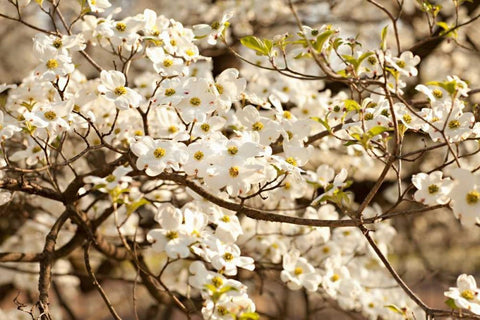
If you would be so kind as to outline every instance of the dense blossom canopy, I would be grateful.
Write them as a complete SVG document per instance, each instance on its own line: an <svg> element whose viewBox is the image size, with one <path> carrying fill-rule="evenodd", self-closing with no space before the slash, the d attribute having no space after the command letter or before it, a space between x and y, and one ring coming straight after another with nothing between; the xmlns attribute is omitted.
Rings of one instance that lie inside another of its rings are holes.
<svg viewBox="0 0 480 320"><path fill-rule="evenodd" d="M67 22L59 9L47 11L59 1L8 1L20 11L36 5L56 22L53 31L42 30L32 39L38 66L17 85L0 85L5 98L0 115L1 158L0 199L2 205L25 204L37 209L13 235L0 242L0 264L9 267L0 278L1 282L12 281L18 289L38 291L38 301L30 312L31 318L56 319L57 307L48 297L53 274L73 270L71 255L83 248L86 272L95 283L115 319L119 316L96 280L89 259L95 249L99 260L129 261L135 270L124 268L128 279L139 279L158 303L171 302L187 315L197 312L205 319L258 319L262 315L255 303L262 286L253 281L253 273L277 270L276 276L290 291L304 290L308 298L330 299L343 310L357 312L369 319L414 319L447 314L451 311L431 309L413 293L389 263L390 244L397 231L389 221L396 216L415 214L441 208L449 209L466 229L480 224L480 191L478 145L480 126L469 98L471 84L456 75L418 84L420 56L401 47L395 18L388 22L391 27L377 30L377 42L372 47L342 34L341 25L304 26L294 4L279 3L277 14L289 14L296 25L294 31L268 38L247 35L240 38L241 48L233 46L232 37L249 33L249 26L241 24L243 6L226 8L214 23L188 26L148 9L139 14L118 18L108 0L82 1L81 14ZM446 292L449 308L480 315L480 301L474 277L461 274L455 287ZM242 61L240 69L229 67L214 73L211 59L202 52L225 46ZM440 152L443 162L418 169L410 176L404 174L402 162L414 162L426 152ZM358 176L376 174L372 187L360 198L350 189ZM379 205L374 201L386 179L396 182L392 203ZM429 19L437 18L436 6L427 1L417 1ZM108 54L114 65L98 63L88 49ZM452 37L461 24L444 27L438 36ZM57 285L79 285L77 276L61 277ZM96 70L93 77L81 73L78 63L89 64ZM16 273L17 264L24 263L34 282ZM403 147L411 136L420 142L405 152ZM374 1L367 1L382 12L389 10ZM464 1L452 1L458 10ZM412 91L422 100L411 100ZM0 312L0 319L14 317ZM332 83L340 84L340 89L328 86ZM252 1L259 6L270 2Z"/></svg>

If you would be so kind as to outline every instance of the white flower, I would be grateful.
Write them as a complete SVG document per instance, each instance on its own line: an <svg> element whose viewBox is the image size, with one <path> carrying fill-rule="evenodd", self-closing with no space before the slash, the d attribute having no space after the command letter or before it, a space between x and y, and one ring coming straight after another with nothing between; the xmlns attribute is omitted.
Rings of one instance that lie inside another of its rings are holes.
<svg viewBox="0 0 480 320"><path fill-rule="evenodd" d="M414 67L420 62L420 56L415 56L409 51L405 51L398 57L392 57L389 55L385 55L385 60L391 64L394 68L402 74L406 76L415 76L418 74L418 70Z"/></svg>
<svg viewBox="0 0 480 320"><path fill-rule="evenodd" d="M232 103L238 101L241 93L245 90L246 84L246 80L243 78L239 78L239 71L233 67L228 69L224 70L221 74L217 76L215 84L215 88L218 93L218 97L217 102L222 110L227 111L229 110Z"/></svg>
<svg viewBox="0 0 480 320"><path fill-rule="evenodd" d="M304 287L309 291L312 292L316 291L321 281L321 276L317 273L315 269L305 258L301 257L299 252L295 250L289 252L283 256L283 269L280 275L282 281L286 283L289 289L294 290L298 290Z"/></svg>
<svg viewBox="0 0 480 320"><path fill-rule="evenodd" d="M216 109L215 103L216 99L216 96L210 86L208 81L204 78L197 79L195 78L190 78L184 82L183 90L184 98L177 106L184 121L189 122L197 121L199 122L203 122L207 119L207 115Z"/></svg>
<svg viewBox="0 0 480 320"><path fill-rule="evenodd" d="M457 287L451 287L448 291L444 293L445 296L450 298L454 301L456 306L460 308L467 309L475 314L480 314L480 299L479 295L480 291L477 287L476 282L473 276L464 274L461 274L457 279Z"/></svg>
<svg viewBox="0 0 480 320"><path fill-rule="evenodd" d="M169 204L161 208L155 218L159 221L162 227L161 229L153 229L148 233L147 238L149 241L153 241L152 249L158 252L165 251L170 258L185 258L189 256L191 252L190 246L199 239L207 223L207 219L205 215L199 212L194 212L188 209L183 213L178 209Z"/></svg>
<svg viewBox="0 0 480 320"><path fill-rule="evenodd" d="M184 163L188 156L186 150L186 146L182 143L166 140L154 140L149 136L141 137L141 138L131 146L131 150L138 158L136 164L140 171L144 169L147 175L152 176L158 175L168 168L179 170L180 163Z"/></svg>
<svg viewBox="0 0 480 320"><path fill-rule="evenodd" d="M41 62L41 64L35 69L34 74L40 78L45 81L54 81L73 72L76 69L72 61L71 57L65 54L52 55L51 50L44 50L43 52L39 52L38 57Z"/></svg>
<svg viewBox="0 0 480 320"><path fill-rule="evenodd" d="M29 166L33 166L39 162L37 161L44 161L45 157L45 153L41 146L36 141L29 137L27 144L27 149L18 151L14 153L9 157L10 161L20 161L25 159L25 163ZM50 149L45 147L47 154L49 154Z"/></svg>
<svg viewBox="0 0 480 320"><path fill-rule="evenodd" d="M247 130L250 130L259 135L260 139L260 143L264 145L268 145L276 141L280 135L281 131L278 123L266 117L260 115L259 111L255 107L251 105L247 105L241 110L237 111L237 116L240 121L247 127Z"/></svg>
<svg viewBox="0 0 480 320"><path fill-rule="evenodd" d="M208 254L208 256L211 261L213 267L218 270L223 272L223 274L227 275L232 276L237 274L237 267L238 267L252 271L255 268L254 261L251 257L240 256L240 248L235 244L222 244L219 240L215 241L213 246Z"/></svg>
<svg viewBox="0 0 480 320"><path fill-rule="evenodd" d="M100 75L102 83L98 86L98 90L102 93L107 100L112 101L119 110L126 110L130 108L138 108L140 103L142 99L142 96L132 89L125 86L126 80L124 74L118 71L113 70L109 71L103 70Z"/></svg>
<svg viewBox="0 0 480 320"><path fill-rule="evenodd" d="M86 46L84 38L82 34L67 36L58 37L41 33L35 35L34 40L34 50L35 54L42 54L45 52L49 52L52 56L59 55L68 55L67 49L71 51L79 51L84 50Z"/></svg>
<svg viewBox="0 0 480 320"><path fill-rule="evenodd" d="M183 75L187 74L187 68L182 59L174 57L166 53L162 47L148 47L146 51L148 58L153 62L153 66L156 72L163 76Z"/></svg>
<svg viewBox="0 0 480 320"><path fill-rule="evenodd" d="M211 45L216 45L218 37L220 37L229 24L228 21L234 14L229 12L223 15L221 21L216 21L209 25L205 24L193 25L193 31L197 39L198 38L203 38L208 37L208 43Z"/></svg>
<svg viewBox="0 0 480 320"><path fill-rule="evenodd" d="M328 184L325 188L325 192L321 194L314 199L312 203L322 202L327 197L332 196L337 192L341 190L345 187L347 186L347 182L345 181L348 175L348 171L346 169L342 168L340 172L336 175L333 181L333 183Z"/></svg>
<svg viewBox="0 0 480 320"><path fill-rule="evenodd" d="M442 171L436 171L429 174L423 173L424 172L412 176L412 182L417 189L414 195L414 199L419 202L429 205L444 204L448 203L450 199L448 195L452 187L452 182L450 178L442 179Z"/></svg>
<svg viewBox="0 0 480 320"><path fill-rule="evenodd" d="M452 210L456 217L461 220L462 224L473 226L480 219L480 176L473 174L468 170L459 168L455 168L451 173L454 183L450 196L452 200Z"/></svg>
<svg viewBox="0 0 480 320"><path fill-rule="evenodd" d="M14 119L8 116L5 120L4 114L0 109L0 136L1 140L3 140L11 138L15 132L17 132L21 131L21 128L17 125L13 123L12 123Z"/></svg>
<svg viewBox="0 0 480 320"><path fill-rule="evenodd" d="M103 12L104 10L105 9L110 7L111 5L109 1L110 0L87 0L87 2L89 6L91 11L96 12Z"/></svg>
<svg viewBox="0 0 480 320"><path fill-rule="evenodd" d="M123 189L127 188L129 183L132 181L132 177L127 176L128 173L132 171L131 167L118 166L111 174L104 178L93 176L89 176L84 178L84 182L94 184L95 188L102 192L108 192L117 188Z"/></svg>

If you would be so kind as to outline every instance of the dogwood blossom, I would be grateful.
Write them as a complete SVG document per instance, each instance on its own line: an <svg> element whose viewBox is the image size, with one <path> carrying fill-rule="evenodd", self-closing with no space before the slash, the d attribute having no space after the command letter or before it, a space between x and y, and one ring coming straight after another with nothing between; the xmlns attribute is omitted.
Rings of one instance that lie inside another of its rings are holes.
<svg viewBox="0 0 480 320"><path fill-rule="evenodd" d="M101 83L98 87L99 92L102 93L105 98L106 99L114 103L116 107L120 110L125 110L129 108L138 108L142 99L142 98L137 92L132 89L125 86L126 79L123 73L114 70L108 71L103 70L100 75Z"/></svg>
<svg viewBox="0 0 480 320"><path fill-rule="evenodd" d="M475 314L480 314L480 299L479 295L480 291L477 287L476 282L473 276L464 274L461 274L457 279L457 287L452 287L444 293L445 296L453 300L454 304L459 308L467 309L468 310Z"/></svg>
<svg viewBox="0 0 480 320"><path fill-rule="evenodd" d="M442 171L436 171L427 175L426 173L421 173L412 176L412 182L417 189L414 195L415 200L427 205L444 204L450 202L449 193L452 187L452 181L448 178L442 179Z"/></svg>

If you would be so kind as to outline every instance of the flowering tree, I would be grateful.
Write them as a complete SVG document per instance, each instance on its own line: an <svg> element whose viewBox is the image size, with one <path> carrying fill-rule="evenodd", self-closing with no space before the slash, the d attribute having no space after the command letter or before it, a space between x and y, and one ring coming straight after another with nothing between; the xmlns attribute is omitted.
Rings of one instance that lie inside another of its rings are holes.
<svg viewBox="0 0 480 320"><path fill-rule="evenodd" d="M473 97L477 92L459 74L420 83L420 64L443 42L462 46L479 15L474 15L480 3L458 0L442 1L442 5L424 0L384 2L369 0L362 4L382 18L383 28L376 23L371 40L363 42L342 32L342 25L308 23L316 13L319 17L335 7L325 2L221 1L214 6L219 14L212 24L196 24L190 27L146 8L141 14L121 17L108 0L86 0L71 8L65 1L2 0L7 7L0 17L20 23L39 32L32 41L37 67L18 84L0 85L5 98L0 112L1 160L1 203L21 224L0 239L1 281L31 294L29 302L16 297L16 310L0 311L0 318L52 319L77 318L70 305L80 287L92 282L113 319L122 319L118 304L109 298L113 292L105 289L101 280L115 279L134 285L129 310L139 319L152 317L137 307L139 295L161 307L165 319L176 309L189 319L201 315L205 319L275 319L287 306L268 307L270 285L278 299L288 299L288 291L303 291L304 316L312 318L327 305L367 319L411 319L453 317L480 318L480 294L473 276L459 275L456 286L444 293L448 302L441 310L427 305L401 277L390 261L391 243L397 231L391 222L400 217L421 217L433 210L448 210L466 228L475 228L480 221L479 130ZM254 23L274 23L280 16L286 19L290 31L268 36L252 35ZM213 72L209 51L228 53L240 60L239 69L229 67ZM404 44L405 22L424 22L428 30L414 43ZM48 18L48 29L25 18L29 9ZM252 18L248 12L264 5L275 11ZM391 184L386 201L380 203L385 184ZM373 181L366 190L361 179Z"/></svg>

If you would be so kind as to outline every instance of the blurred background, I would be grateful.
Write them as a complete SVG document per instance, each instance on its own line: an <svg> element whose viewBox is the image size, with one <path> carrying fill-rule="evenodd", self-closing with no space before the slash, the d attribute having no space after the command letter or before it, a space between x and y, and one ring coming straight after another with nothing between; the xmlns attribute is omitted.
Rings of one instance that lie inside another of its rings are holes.
<svg viewBox="0 0 480 320"><path fill-rule="evenodd" d="M454 284L459 273L480 274L480 233L478 228L468 229L462 227L449 210L438 210L421 216L399 217L392 222L399 233L394 239L392 253L389 257L399 273L426 302L433 307L445 308L443 292ZM121 12L105 11L103 17L113 13L116 20L141 13L147 8L179 21L187 26L219 20L225 12L234 11L228 41L238 50L240 37L252 34L263 37L270 37L287 32L296 33L296 25L285 0L195 0L111 0L112 8L122 8ZM457 75L468 82L473 89L480 89L480 19L459 30L456 40L438 37L438 32L432 36L426 17L417 0L405 0L401 17L398 24L402 50L411 50L422 58L417 84L444 78L448 75ZM380 30L390 22L385 14L364 0L329 0L321 1L300 0L295 3L303 22L313 27L329 24L340 27L342 36L356 38L366 50L377 47L380 40ZM0 18L0 83L20 83L37 64L32 48L32 39L36 31L17 22ZM122 277L108 262L104 262L97 271L104 287L120 314L126 319L134 319L130 304L122 302L131 300L134 281L115 280ZM62 304L61 297L75 301L71 305L79 319L111 319L110 315L87 279L80 279L82 294L59 292L56 299ZM16 231L29 218L29 208L18 203L0 207L0 243ZM298 293L277 290L282 285L272 277L266 292L279 301L289 301L278 314L279 319L307 319L295 306L300 298ZM16 307L13 301L18 296L19 301L31 301L33 293L16 288L10 273L6 274L0 268L0 309L9 310ZM158 306L149 299L144 289L136 287L138 299L137 304L143 319L183 319L170 306ZM213 57L213 70L216 75L228 67L242 67L241 63L226 49L220 45L214 48L204 45L201 54ZM33 1L23 10L24 19L30 23L49 29L51 25L46 15L36 8L37 4ZM351 189L359 199L368 193L377 175L373 169L371 175L365 174L358 176ZM466 21L480 14L480 1L463 2L457 13L460 21ZM452 23L456 16L452 0L429 2L443 6L438 15L443 22ZM357 315L345 314L333 305L316 314L316 318L362 318ZM405 168L406 175L413 173L440 160L434 153ZM395 190L393 178L385 185L375 200L379 205L387 205ZM62 0L61 6L68 17L73 17L79 10L78 0ZM275 313L280 307L272 303L270 298L254 297L258 308ZM99 59L103 65L113 67L97 48L90 48L89 53ZM0 13L16 16L7 0L0 0ZM319 84L319 90L341 91L346 88L333 83ZM85 63L80 63L79 68L91 79L99 74ZM397 14L396 1L385 0L378 2ZM407 85L407 94L412 99L416 98L413 88ZM480 94L470 98L472 104L480 102ZM390 31L389 46L394 49L395 42ZM20 281L27 282L32 281L27 272ZM337 160L327 156L325 161L333 163ZM53 290L60 290L55 284Z"/></svg>

